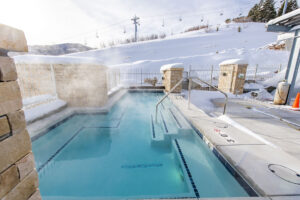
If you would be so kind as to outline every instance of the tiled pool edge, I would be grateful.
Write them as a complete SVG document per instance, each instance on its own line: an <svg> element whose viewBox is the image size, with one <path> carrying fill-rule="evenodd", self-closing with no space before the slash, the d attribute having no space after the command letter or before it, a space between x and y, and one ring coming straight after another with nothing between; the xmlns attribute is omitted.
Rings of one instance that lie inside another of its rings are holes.
<svg viewBox="0 0 300 200"><path fill-rule="evenodd" d="M178 143L177 139L174 140L176 146L179 153L180 158L183 164L187 174L192 186L194 193L197 198L200 198L200 195L198 190L195 184L191 173L185 159L180 146Z"/></svg>
<svg viewBox="0 0 300 200"><path fill-rule="evenodd" d="M204 134L201 133L192 123L183 113L174 103L172 99L173 98L169 98L173 103L174 106L178 111L185 119L191 126L193 129L202 140L206 143L209 148L214 154L218 159L230 173L244 189L248 194L251 197L257 197L261 196L251 185L241 174L236 168L232 166L232 165L218 149L214 146L212 142L207 139Z"/></svg>

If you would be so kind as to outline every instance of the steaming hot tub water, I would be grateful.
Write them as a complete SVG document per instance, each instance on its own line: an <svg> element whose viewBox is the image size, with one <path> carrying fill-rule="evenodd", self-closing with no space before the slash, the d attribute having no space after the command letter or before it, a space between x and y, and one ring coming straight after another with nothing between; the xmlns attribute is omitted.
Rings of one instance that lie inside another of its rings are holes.
<svg viewBox="0 0 300 200"><path fill-rule="evenodd" d="M107 114L75 115L62 122L33 142L33 150L39 175L40 189L43 199L48 200L80 199L84 200L93 199L162 198L197 197L240 197L249 195L207 146L194 130L167 136L160 141L158 135L154 139L151 113L153 114L158 99L162 97L163 93L140 93L127 93ZM161 111L166 112L167 108L172 108L171 102L165 102ZM169 130L175 128L169 126L171 118L167 117L164 123L168 125ZM159 134L157 128L155 128L155 134ZM182 119L177 116L177 120Z"/></svg>

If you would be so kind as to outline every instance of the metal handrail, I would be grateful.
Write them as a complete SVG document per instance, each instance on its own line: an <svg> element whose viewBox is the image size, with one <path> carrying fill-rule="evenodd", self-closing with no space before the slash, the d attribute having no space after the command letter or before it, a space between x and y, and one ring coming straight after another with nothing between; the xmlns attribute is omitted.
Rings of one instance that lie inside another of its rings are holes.
<svg viewBox="0 0 300 200"><path fill-rule="evenodd" d="M199 79L197 80L215 89L221 93L225 96L225 102L224 106L223 115L225 115L226 111L226 109L228 101L228 95L224 92L219 89L211 84L210 84L205 81L204 81L197 77L190 77L189 79L188 94L188 107L190 110L190 102L191 86L192 82L194 82L200 85L200 84L193 80L194 79Z"/></svg>
<svg viewBox="0 0 300 200"><path fill-rule="evenodd" d="M169 92L162 97L156 105L156 109L155 120L157 123L157 118L158 108L159 104L163 102L170 94L171 93L181 84L184 79L183 77L178 83L177 81L177 84L171 88Z"/></svg>

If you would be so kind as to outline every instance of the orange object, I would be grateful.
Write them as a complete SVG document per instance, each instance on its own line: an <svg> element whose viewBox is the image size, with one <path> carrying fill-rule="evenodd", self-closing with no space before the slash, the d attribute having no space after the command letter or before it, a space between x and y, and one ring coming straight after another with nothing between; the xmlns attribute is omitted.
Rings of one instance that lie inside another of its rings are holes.
<svg viewBox="0 0 300 200"><path fill-rule="evenodd" d="M295 99L294 103L292 107L293 110L299 110L299 103L300 97L300 93L297 93L297 95Z"/></svg>

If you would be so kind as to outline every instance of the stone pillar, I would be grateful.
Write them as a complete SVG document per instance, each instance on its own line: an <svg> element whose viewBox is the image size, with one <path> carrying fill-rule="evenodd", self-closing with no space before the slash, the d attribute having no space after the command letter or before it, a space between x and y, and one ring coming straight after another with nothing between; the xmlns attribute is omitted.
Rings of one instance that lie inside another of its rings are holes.
<svg viewBox="0 0 300 200"><path fill-rule="evenodd" d="M243 92L244 85L245 81L247 68L248 64L244 61L239 59L234 59L230 60L227 60L221 63L220 64L220 71L218 87L221 90L225 92L229 92L235 94L242 94Z"/></svg>
<svg viewBox="0 0 300 200"><path fill-rule="evenodd" d="M163 65L160 70L163 75L163 84L165 87L165 91L168 92L183 78L183 72L184 68L183 64L179 63L175 63L177 64L173 64ZM181 93L182 88L182 84L180 84L174 91L173 89L173 93Z"/></svg>
<svg viewBox="0 0 300 200"><path fill-rule="evenodd" d="M33 199L37 200L41 198L38 188L38 175L35 169L35 164L33 155L31 151L31 141L26 128L24 113L22 110L22 100L19 86L17 80L16 68L13 59L8 57L7 52L12 51L27 51L28 48L24 33L22 31L0 24L0 200L22 200Z"/></svg>

